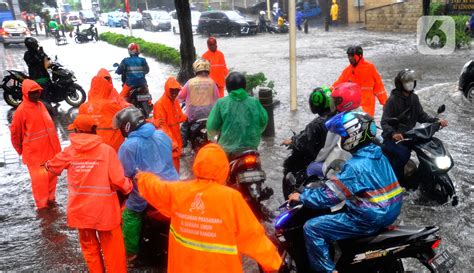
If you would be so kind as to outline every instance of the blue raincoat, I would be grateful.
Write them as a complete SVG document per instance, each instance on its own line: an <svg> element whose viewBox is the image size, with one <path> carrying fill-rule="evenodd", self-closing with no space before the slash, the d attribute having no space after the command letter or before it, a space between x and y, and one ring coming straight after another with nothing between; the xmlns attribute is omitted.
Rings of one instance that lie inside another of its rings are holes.
<svg viewBox="0 0 474 273"><path fill-rule="evenodd" d="M180 180L174 167L172 159L172 151L171 140L163 131L155 129L154 124L147 123L136 130L130 133L128 137L121 146L118 154L119 158L122 163L125 172L125 176L132 178L136 175L137 170L151 172L158 176L163 180L174 181ZM139 195L136 183L134 183L132 192L129 196L126 202L126 207L135 212L141 212L145 210L147 206L147 202Z"/></svg>
<svg viewBox="0 0 474 273"><path fill-rule="evenodd" d="M402 203L402 189L399 184L388 160L382 153L381 148L373 144L371 144L354 152L341 171L336 177L326 182L325 186L315 189L306 189L300 196L303 205L312 208L328 208L345 200L347 210L342 213L320 216L307 221L304 226L305 240L309 258L312 268L319 272L331 272L335 271L335 265L329 255L329 242L359 236L372 234L393 223L399 215Z"/></svg>
<svg viewBox="0 0 474 273"><path fill-rule="evenodd" d="M139 57L134 55L130 57L123 59L116 71L117 74L122 75L122 80L123 78L125 84L130 87L145 86L147 83L145 75L149 73L149 67L147 63L145 58Z"/></svg>

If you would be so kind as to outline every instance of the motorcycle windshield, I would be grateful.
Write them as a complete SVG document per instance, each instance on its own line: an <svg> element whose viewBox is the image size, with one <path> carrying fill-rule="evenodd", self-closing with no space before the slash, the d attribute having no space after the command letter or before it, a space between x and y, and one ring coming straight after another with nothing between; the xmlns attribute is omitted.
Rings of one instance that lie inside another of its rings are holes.
<svg viewBox="0 0 474 273"><path fill-rule="evenodd" d="M439 127L439 123L435 122L436 123L424 123L405 133L405 137L409 138L427 140L431 139L436 132L438 131Z"/></svg>

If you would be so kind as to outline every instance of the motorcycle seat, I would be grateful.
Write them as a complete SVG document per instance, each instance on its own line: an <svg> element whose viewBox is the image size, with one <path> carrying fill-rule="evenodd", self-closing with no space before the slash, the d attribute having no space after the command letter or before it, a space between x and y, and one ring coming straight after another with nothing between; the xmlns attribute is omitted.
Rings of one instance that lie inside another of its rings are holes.
<svg viewBox="0 0 474 273"><path fill-rule="evenodd" d="M351 244L363 244L365 245L370 244L374 244L382 242L388 240L398 238L396 239L404 238L407 240L409 240L430 234L431 234L439 230L439 228L435 226L425 227L403 226L390 226L383 229L380 233L370 236L360 237L356 238L348 239Z"/></svg>

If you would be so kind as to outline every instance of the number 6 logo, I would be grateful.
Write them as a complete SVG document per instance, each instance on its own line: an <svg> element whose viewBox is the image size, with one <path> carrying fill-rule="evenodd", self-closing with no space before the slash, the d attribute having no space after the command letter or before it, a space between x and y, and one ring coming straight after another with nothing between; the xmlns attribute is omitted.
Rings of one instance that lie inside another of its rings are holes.
<svg viewBox="0 0 474 273"><path fill-rule="evenodd" d="M453 18L446 16L424 16L419 18L417 25L417 46L420 53L428 55L446 55L454 52L455 46L455 24Z"/></svg>

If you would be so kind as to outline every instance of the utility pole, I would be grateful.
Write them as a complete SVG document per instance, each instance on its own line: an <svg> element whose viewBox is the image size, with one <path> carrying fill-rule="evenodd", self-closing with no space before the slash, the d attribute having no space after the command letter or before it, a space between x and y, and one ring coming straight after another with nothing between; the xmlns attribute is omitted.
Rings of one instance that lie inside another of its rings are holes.
<svg viewBox="0 0 474 273"><path fill-rule="evenodd" d="M271 5L270 0L265 1L267 2L267 16L268 20L272 21L270 20L272 20L271 15Z"/></svg>
<svg viewBox="0 0 474 273"><path fill-rule="evenodd" d="M294 0L290 0L288 3L289 25L289 45L290 67L290 111L297 111L297 93L296 70L296 31L295 16L296 4Z"/></svg>

